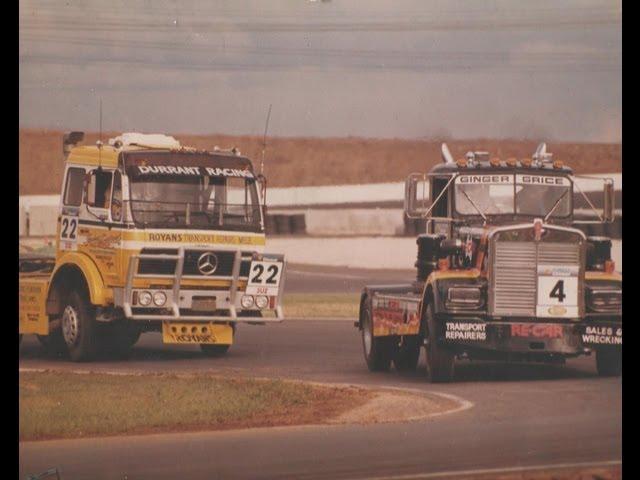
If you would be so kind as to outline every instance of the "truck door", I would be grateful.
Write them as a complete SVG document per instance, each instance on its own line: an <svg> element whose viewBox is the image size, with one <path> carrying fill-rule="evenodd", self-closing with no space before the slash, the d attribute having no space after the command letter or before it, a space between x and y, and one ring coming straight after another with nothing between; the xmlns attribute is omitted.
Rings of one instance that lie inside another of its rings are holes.
<svg viewBox="0 0 640 480"><path fill-rule="evenodd" d="M118 226L122 222L113 222L111 218L112 212L111 208L114 179L114 170L95 169L88 172L85 181L85 188L82 207L80 209L80 225L78 243L78 250L90 256L97 266L107 285L113 285L118 281L119 273L119 267L118 256L120 252L121 237L122 233Z"/></svg>
<svg viewBox="0 0 640 480"><path fill-rule="evenodd" d="M123 266L125 261L124 253L122 248L124 219L123 202L123 188L122 175L120 171L116 170L113 176L113 181L110 214L113 234L117 236L117 251L115 257L115 261L116 281L123 279L126 273Z"/></svg>

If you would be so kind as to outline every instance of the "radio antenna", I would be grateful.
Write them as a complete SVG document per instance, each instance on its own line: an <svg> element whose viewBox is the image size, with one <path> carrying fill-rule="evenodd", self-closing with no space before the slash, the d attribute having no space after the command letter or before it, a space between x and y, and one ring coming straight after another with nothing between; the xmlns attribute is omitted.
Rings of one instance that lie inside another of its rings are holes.
<svg viewBox="0 0 640 480"><path fill-rule="evenodd" d="M260 173L262 176L264 169L264 161L267 144L267 134L269 123L272 106L272 104L269 105L268 113L266 119L264 134L263 138L262 151L262 155L260 169Z"/></svg>
<svg viewBox="0 0 640 480"><path fill-rule="evenodd" d="M99 105L99 139L97 143L98 150L99 154L99 169L101 169L101 152L103 143L102 140L102 98L100 98Z"/></svg>

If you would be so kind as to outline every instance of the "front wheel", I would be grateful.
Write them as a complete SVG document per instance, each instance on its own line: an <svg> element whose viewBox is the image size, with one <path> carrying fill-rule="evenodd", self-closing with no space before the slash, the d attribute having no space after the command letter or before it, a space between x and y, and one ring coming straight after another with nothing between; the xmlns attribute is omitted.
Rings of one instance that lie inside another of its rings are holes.
<svg viewBox="0 0 640 480"><path fill-rule="evenodd" d="M223 344L200 344L200 347L203 354L208 357L217 357L226 354L229 349L231 345Z"/></svg>
<svg viewBox="0 0 640 480"><path fill-rule="evenodd" d="M200 348L203 354L208 357L218 357L223 355L227 353L231 345L232 344L200 344ZM236 329L235 324L232 324L232 341L236 340L235 339L235 333Z"/></svg>
<svg viewBox="0 0 640 480"><path fill-rule="evenodd" d="M115 323L102 325L102 341L101 347L104 353L108 356L116 358L127 358L132 347L138 340L141 334L140 328L125 321L118 321Z"/></svg>
<svg viewBox="0 0 640 480"><path fill-rule="evenodd" d="M64 305L61 323L62 335L72 361L78 362L91 360L95 356L97 343L96 334L96 323L93 309L85 295L74 291L68 295Z"/></svg>
<svg viewBox="0 0 640 480"><path fill-rule="evenodd" d="M597 371L599 376L620 376L622 372L622 359L621 352L617 349L608 349L605 348L596 350L596 361Z"/></svg>
<svg viewBox="0 0 640 480"><path fill-rule="evenodd" d="M423 323L426 328L425 335L425 343L427 367L427 373L429 382L434 383L448 382L452 381L454 374L454 363L455 357L453 353L441 345L437 341L437 326L433 309L433 302L430 300L424 311Z"/></svg>
<svg viewBox="0 0 640 480"><path fill-rule="evenodd" d="M391 343L392 337L375 337L374 332L371 302L369 298L366 298L361 307L362 336L363 350L366 363L370 371L388 371L390 367L392 354Z"/></svg>
<svg viewBox="0 0 640 480"><path fill-rule="evenodd" d="M394 355L393 362L396 369L401 372L414 372L417 368L420 351L420 337L417 335L413 336L404 336Z"/></svg>

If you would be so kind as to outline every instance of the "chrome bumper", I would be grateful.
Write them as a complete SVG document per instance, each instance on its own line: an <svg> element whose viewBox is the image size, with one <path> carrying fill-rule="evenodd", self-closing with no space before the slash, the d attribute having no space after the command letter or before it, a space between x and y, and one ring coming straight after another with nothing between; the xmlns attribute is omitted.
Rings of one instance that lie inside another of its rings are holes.
<svg viewBox="0 0 640 480"><path fill-rule="evenodd" d="M241 312L275 312L275 318L239 316L236 301L238 297L238 290L242 253L238 249L235 253L231 277L214 277L223 280L231 280L230 290L222 290L217 292L225 295L228 299L224 306L216 310L226 310L229 315L187 315L181 314L179 300L181 296L181 286L185 255L185 251L182 246L175 255L167 254L140 254L131 256L127 272L126 283L121 295L116 294L116 305L122 307L126 318L134 320L211 321L265 323L274 323L284 321L284 316L281 305L282 295L284 284L286 264L282 255L283 271L278 291L278 306L274 309L267 309L257 310L253 309L241 310ZM131 302L134 290L133 285L136 278L172 279L173 283L170 289L166 304L162 308L171 310L172 314L133 313ZM139 261L143 259L158 260L175 260L176 264L174 274L137 274ZM190 288L187 292L193 296L194 292L202 293L209 292L206 290L198 292L197 288ZM188 277L202 280L204 277Z"/></svg>

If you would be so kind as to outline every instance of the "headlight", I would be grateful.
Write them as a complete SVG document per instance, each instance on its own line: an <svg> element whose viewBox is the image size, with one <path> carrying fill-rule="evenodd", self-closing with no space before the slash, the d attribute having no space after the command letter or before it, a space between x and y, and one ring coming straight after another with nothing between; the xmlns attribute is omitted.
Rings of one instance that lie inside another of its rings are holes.
<svg viewBox="0 0 640 480"><path fill-rule="evenodd" d="M622 294L621 290L607 289L588 289L587 304L594 311L604 313L616 313L620 311L622 306Z"/></svg>
<svg viewBox="0 0 640 480"><path fill-rule="evenodd" d="M261 309L263 309L267 307L269 302L268 298L265 296L257 296L255 300L256 306Z"/></svg>
<svg viewBox="0 0 640 480"><path fill-rule="evenodd" d="M155 305L159 307L163 306L166 302L167 298L166 294L164 292L158 291L153 294L153 301Z"/></svg>
<svg viewBox="0 0 640 480"><path fill-rule="evenodd" d="M152 301L152 296L150 292L146 291L143 291L139 293L138 298L140 305L145 307L150 305Z"/></svg>
<svg viewBox="0 0 640 480"><path fill-rule="evenodd" d="M480 288L476 287L450 287L447 292L447 306L455 308L476 308L481 306L483 302L482 294Z"/></svg>
<svg viewBox="0 0 640 480"><path fill-rule="evenodd" d="M249 295L243 295L241 299L241 304L242 308L247 309L251 308L254 304L254 300L253 296Z"/></svg>

